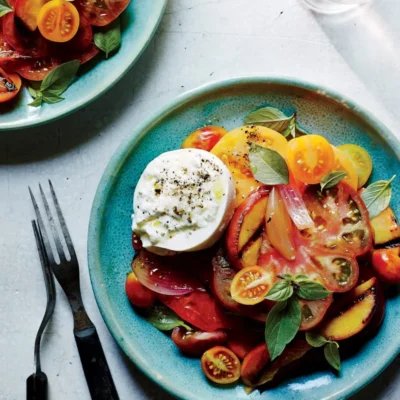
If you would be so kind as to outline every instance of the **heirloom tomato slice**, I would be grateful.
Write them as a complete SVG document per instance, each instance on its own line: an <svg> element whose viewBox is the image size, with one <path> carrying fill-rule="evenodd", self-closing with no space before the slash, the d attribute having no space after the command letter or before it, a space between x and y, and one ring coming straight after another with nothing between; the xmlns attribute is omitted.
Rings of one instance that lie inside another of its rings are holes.
<svg viewBox="0 0 400 400"><path fill-rule="evenodd" d="M85 16L88 20L91 25L96 26L103 26L107 25L118 17L125 9L129 5L130 0L77 0L77 7L81 14Z"/></svg>

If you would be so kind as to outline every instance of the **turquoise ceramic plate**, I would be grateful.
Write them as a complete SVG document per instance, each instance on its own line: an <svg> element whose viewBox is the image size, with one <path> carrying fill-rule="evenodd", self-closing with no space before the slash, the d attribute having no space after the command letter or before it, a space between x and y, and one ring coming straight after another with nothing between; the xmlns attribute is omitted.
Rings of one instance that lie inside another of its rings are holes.
<svg viewBox="0 0 400 400"><path fill-rule="evenodd" d="M5 103L0 109L0 130L7 130L33 126L48 122L70 113L82 107L99 96L116 83L129 69L139 57L150 41L161 19L167 0L132 0L121 17L122 39L120 50L108 60L104 60L103 54L98 56L82 68L80 75L63 96L65 100L59 103L50 105L46 104L39 108L29 107L28 105L32 100L26 88L20 93L15 102Z"/></svg>
<svg viewBox="0 0 400 400"><path fill-rule="evenodd" d="M286 381L275 388L262 394L255 392L247 397L241 385L223 389L210 384L203 375L198 360L183 357L168 336L155 329L133 311L124 293L124 283L133 254L131 246L131 219L133 190L145 166L154 158L163 152L179 148L188 133L206 124L221 124L229 130L242 125L244 116L263 105L269 105L280 108L289 114L297 109L300 125L310 131L324 135L335 145L343 143L357 143L369 150L374 162L373 180L389 178L400 171L400 144L385 126L354 104L341 96L311 85L291 80L259 78L245 78L209 85L182 96L130 134L109 163L98 187L91 214L88 242L89 267L95 295L102 314L114 338L136 365L157 383L179 398L197 400L242 398L275 400L280 399L314 400L344 398L355 392L374 378L393 360L400 350L400 296L394 295L388 299L386 317L378 335L364 345L361 351L344 361L341 374L338 378L328 369ZM400 184L394 184L392 206L400 216Z"/></svg>

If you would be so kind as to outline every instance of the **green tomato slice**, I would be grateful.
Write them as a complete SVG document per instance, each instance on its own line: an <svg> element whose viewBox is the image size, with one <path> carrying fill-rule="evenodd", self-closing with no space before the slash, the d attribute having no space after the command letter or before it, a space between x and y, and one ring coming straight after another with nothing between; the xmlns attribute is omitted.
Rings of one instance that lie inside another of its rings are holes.
<svg viewBox="0 0 400 400"><path fill-rule="evenodd" d="M353 163L357 172L358 178L358 189L365 185L371 174L372 170L372 160L370 156L367 151L363 148L357 145L353 144L345 144L337 147L342 151L346 153Z"/></svg>

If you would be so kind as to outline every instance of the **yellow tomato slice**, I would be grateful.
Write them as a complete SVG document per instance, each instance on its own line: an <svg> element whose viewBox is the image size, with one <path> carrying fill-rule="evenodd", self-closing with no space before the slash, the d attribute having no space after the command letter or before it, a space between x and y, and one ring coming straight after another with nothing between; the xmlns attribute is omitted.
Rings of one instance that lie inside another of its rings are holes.
<svg viewBox="0 0 400 400"><path fill-rule="evenodd" d="M307 135L302 137L296 138L290 141L288 145L287 161L290 170L294 176L295 179L307 184L316 184L320 182L323 176L332 171L334 164L334 153L328 141L320 135Z"/></svg>
<svg viewBox="0 0 400 400"><path fill-rule="evenodd" d="M253 305L262 302L272 286L273 282L273 275L265 270L264 268L257 266L251 266L243 269L236 274L231 284L231 296L238 303L246 305Z"/></svg>
<svg viewBox="0 0 400 400"><path fill-rule="evenodd" d="M346 154L346 153L333 146L332 147L334 152L335 158L334 166L333 171L343 171L347 173L347 174L343 181L349 185L354 189L357 190L358 186L358 175L355 167L353 163L350 158Z"/></svg>
<svg viewBox="0 0 400 400"><path fill-rule="evenodd" d="M270 148L278 152L285 158L288 144L286 139L280 133L268 128L260 126L243 126L232 131L223 136L215 146L211 152L222 160L230 170L234 178L236 190L236 206L240 205L250 192L260 186L260 183L254 179L249 163L249 152L250 148L249 143L252 142L264 147Z"/></svg>
<svg viewBox="0 0 400 400"><path fill-rule="evenodd" d="M41 34L47 39L54 42L66 42L72 39L78 31L80 19L79 14L75 6L71 2L63 0L52 0L44 5L40 10L37 19L38 28Z"/></svg>

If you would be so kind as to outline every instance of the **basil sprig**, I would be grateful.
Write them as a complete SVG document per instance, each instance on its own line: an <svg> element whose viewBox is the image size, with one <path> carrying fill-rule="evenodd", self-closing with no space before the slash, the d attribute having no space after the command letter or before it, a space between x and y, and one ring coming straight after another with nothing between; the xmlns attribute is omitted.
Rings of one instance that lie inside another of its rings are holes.
<svg viewBox="0 0 400 400"><path fill-rule="evenodd" d="M167 307L161 304L153 305L145 319L152 325L158 329L162 331L169 331L179 326L184 327L189 330L193 329L190 326L186 325L184 321L179 318L174 312Z"/></svg>
<svg viewBox="0 0 400 400"><path fill-rule="evenodd" d="M284 137L288 137L290 134L293 138L301 136L308 134L297 125L296 118L296 113L291 114L293 115L288 116L280 110L276 108L272 107L263 107L253 112L246 116L244 120L245 124L250 125L258 125L267 127L281 133Z"/></svg>
<svg viewBox="0 0 400 400"><path fill-rule="evenodd" d="M392 193L391 182L396 178L395 174L390 180L386 181L381 180L374 183L370 185L362 192L361 197L365 204L369 212L370 218L374 218L387 208L389 205Z"/></svg>
<svg viewBox="0 0 400 400"><path fill-rule="evenodd" d="M260 146L251 142L249 155L250 167L254 176L259 182L270 185L285 184L289 183L289 171L285 159L277 152L271 149Z"/></svg>
<svg viewBox="0 0 400 400"><path fill-rule="evenodd" d="M328 189L333 187L346 177L347 173L343 171L334 171L324 176L321 180L320 184L321 190Z"/></svg>
<svg viewBox="0 0 400 400"><path fill-rule="evenodd" d="M118 18L114 22L108 25L94 34L94 42L97 47L105 53L105 57L108 58L110 53L118 49L120 45L121 41L121 35L120 22Z"/></svg>
<svg viewBox="0 0 400 400"><path fill-rule="evenodd" d="M334 341L328 340L323 336L309 330L306 334L306 339L309 344L313 347L319 348L324 346L324 355L328 363L336 370L340 371L341 367L341 361L339 351L339 344Z"/></svg>
<svg viewBox="0 0 400 400"><path fill-rule="evenodd" d="M271 288L266 297L268 299L277 302L271 310L267 318L265 330L265 339L270 355L272 361L280 355L288 344L292 341L299 329L302 317L302 310L298 298L310 300L317 300L325 298L331 293L322 285L309 279L306 275L299 275L292 277L289 273L283 276L279 276L280 280Z"/></svg>
<svg viewBox="0 0 400 400"><path fill-rule="evenodd" d="M9 4L7 0L0 0L0 17L2 17L6 14L13 11L12 7Z"/></svg>
<svg viewBox="0 0 400 400"><path fill-rule="evenodd" d="M65 99L60 95L65 92L73 80L80 65L80 60L73 60L68 62L67 62L60 65L50 72L41 83L39 88L30 87L28 88L31 95L34 99L28 106L38 107L41 106L43 102L50 104L57 103Z"/></svg>

